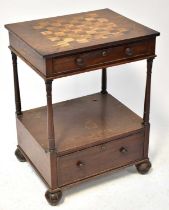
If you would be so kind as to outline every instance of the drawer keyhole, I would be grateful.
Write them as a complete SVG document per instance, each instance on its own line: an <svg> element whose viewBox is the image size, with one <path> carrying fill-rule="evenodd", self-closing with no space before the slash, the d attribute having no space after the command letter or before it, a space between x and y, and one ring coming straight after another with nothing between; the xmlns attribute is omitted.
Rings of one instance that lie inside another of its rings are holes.
<svg viewBox="0 0 169 210"><path fill-rule="evenodd" d="M80 168L84 167L85 163L81 161L78 161L76 165Z"/></svg>
<svg viewBox="0 0 169 210"><path fill-rule="evenodd" d="M121 147L119 151L123 154L124 154L128 153L128 151L125 147Z"/></svg>
<svg viewBox="0 0 169 210"><path fill-rule="evenodd" d="M101 151L105 151L106 150L106 146L105 145L101 145Z"/></svg>

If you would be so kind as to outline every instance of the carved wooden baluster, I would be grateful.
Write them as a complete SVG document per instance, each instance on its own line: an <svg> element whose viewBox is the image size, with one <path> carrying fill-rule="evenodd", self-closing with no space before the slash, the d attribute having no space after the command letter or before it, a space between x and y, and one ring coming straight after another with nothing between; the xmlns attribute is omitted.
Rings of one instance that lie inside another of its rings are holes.
<svg viewBox="0 0 169 210"><path fill-rule="evenodd" d="M19 86L18 72L17 65L17 57L15 53L11 51L12 56L13 68L14 84L15 101L16 111L16 115L20 115L22 114L21 107L20 91Z"/></svg>
<svg viewBox="0 0 169 210"><path fill-rule="evenodd" d="M146 86L145 97L144 106L144 110L143 123L145 127L145 136L144 153L144 157L147 158L148 158L148 154L149 140L149 135L150 125L149 121L150 107L150 103L151 87L151 77L153 61L154 58L150 58L148 59L147 60L147 73Z"/></svg>
<svg viewBox="0 0 169 210"><path fill-rule="evenodd" d="M101 93L103 94L107 94L107 70L108 69L104 68L102 70L102 88Z"/></svg>
<svg viewBox="0 0 169 210"><path fill-rule="evenodd" d="M143 120L144 124L145 125L149 123L149 119L150 107L150 101L151 85L151 75L152 71L153 59L155 58L150 58L148 59L147 60L147 74L146 89L145 95L144 110L144 116Z"/></svg>
<svg viewBox="0 0 169 210"><path fill-rule="evenodd" d="M50 151L55 150L55 140L54 129L53 114L52 97L52 80L49 80L45 81L46 86L47 100L47 125L48 139L49 149Z"/></svg>

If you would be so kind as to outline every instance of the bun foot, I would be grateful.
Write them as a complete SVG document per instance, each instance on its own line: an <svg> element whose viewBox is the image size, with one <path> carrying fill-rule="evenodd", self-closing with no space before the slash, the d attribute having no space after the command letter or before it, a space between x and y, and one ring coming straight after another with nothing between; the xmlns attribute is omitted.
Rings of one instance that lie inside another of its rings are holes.
<svg viewBox="0 0 169 210"><path fill-rule="evenodd" d="M146 161L145 161L141 163L136 165L136 167L137 171L141 174L145 174L148 173L149 169L150 171L151 166L151 162L148 160Z"/></svg>
<svg viewBox="0 0 169 210"><path fill-rule="evenodd" d="M15 155L20 162L26 162L26 160L24 156L21 151L17 148L15 152Z"/></svg>
<svg viewBox="0 0 169 210"><path fill-rule="evenodd" d="M46 191L45 196L50 205L55 206L58 204L62 197L62 193L61 189L55 189L57 190L49 191L51 190Z"/></svg>

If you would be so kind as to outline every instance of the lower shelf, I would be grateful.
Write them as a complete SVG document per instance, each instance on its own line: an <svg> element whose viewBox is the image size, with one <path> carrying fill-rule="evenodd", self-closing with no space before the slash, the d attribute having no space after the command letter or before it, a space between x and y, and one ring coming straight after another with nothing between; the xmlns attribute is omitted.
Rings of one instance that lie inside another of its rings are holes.
<svg viewBox="0 0 169 210"><path fill-rule="evenodd" d="M131 134L132 133L139 132L139 130L143 129L142 118L137 115L116 99L109 94L104 95L99 93L59 103L53 105L54 124L55 130L55 142L57 149L57 154L62 155L85 148L96 145L102 142L107 141ZM24 111L22 117L21 115L18 119L20 122L28 131L32 136L40 145L44 150L47 150L47 118L46 107L40 107L32 110Z"/></svg>

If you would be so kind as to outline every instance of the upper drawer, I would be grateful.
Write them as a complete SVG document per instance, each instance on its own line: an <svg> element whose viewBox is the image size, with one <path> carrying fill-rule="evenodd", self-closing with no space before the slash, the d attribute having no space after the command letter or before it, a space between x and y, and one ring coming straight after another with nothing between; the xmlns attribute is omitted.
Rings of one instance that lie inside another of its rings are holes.
<svg viewBox="0 0 169 210"><path fill-rule="evenodd" d="M143 152L144 134L145 133L141 132L121 139L115 140L96 146L76 152L66 155L58 157L58 182L59 186L70 184L84 179L91 176L97 175L106 171L123 166L135 161L143 159Z"/></svg>
<svg viewBox="0 0 169 210"><path fill-rule="evenodd" d="M126 62L130 60L135 60L140 58L145 58L145 56L154 55L155 47L155 40L153 39L147 39L149 40L145 40L137 42L127 44L119 46L111 47L106 48L78 54L70 56L59 57L53 59L53 74L55 75L74 73L85 70L92 68L98 67L104 64L106 65L110 65L114 63L122 62L126 60Z"/></svg>

